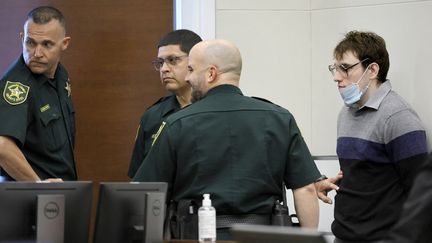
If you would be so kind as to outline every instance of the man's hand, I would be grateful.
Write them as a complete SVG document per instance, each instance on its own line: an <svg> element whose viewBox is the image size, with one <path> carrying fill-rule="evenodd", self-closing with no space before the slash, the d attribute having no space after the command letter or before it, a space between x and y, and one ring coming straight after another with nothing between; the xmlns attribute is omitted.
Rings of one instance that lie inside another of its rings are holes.
<svg viewBox="0 0 432 243"><path fill-rule="evenodd" d="M42 181L39 182L62 182L64 181L60 178L50 178L46 179Z"/></svg>
<svg viewBox="0 0 432 243"><path fill-rule="evenodd" d="M323 180L314 183L318 198L322 201L329 204L332 204L332 199L326 195L328 194L327 193L332 190L339 190L339 188L336 184L341 180L343 176L342 171L341 171L334 177Z"/></svg>

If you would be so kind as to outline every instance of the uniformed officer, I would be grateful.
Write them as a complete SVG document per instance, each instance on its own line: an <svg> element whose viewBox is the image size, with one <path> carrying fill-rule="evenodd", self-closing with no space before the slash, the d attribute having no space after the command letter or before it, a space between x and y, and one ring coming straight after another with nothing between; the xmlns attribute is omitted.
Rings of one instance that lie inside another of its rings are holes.
<svg viewBox="0 0 432 243"><path fill-rule="evenodd" d="M67 49L71 38L66 36L65 21L63 14L58 10L52 7L43 6L33 10L28 14L21 37L23 50L22 54L3 76L0 82L1 97L0 102L0 156L1 174L10 180L31 181L37 181L47 179L54 181L65 180L76 180L77 176L73 151L75 128L74 109L72 105L70 84L67 71L59 62L61 53Z"/></svg>
<svg viewBox="0 0 432 243"><path fill-rule="evenodd" d="M168 182L168 200L179 201L190 198L200 203L203 193L210 193L213 204L217 211L217 239L231 239L227 232L231 222L253 223L249 221L269 224L272 207L276 200L282 200L282 182L292 189L300 222L303 227L317 228L318 222L318 202L313 183L320 175L291 113L285 109L268 102L244 96L238 87L242 64L239 50L232 44L223 40L202 41L192 48L189 57L187 81L191 84L193 104L169 116L160 128L153 146L134 178L135 181L161 181Z"/></svg>
<svg viewBox="0 0 432 243"><path fill-rule="evenodd" d="M154 137L162 121L169 115L190 104L191 91L190 86L185 80L187 72L187 64L189 51L194 45L202 40L197 34L189 30L183 29L170 32L159 41L158 48L158 54L157 59L153 61L155 69L160 72L160 77L162 84L171 94L160 99L143 114L139 125L136 139L128 172L128 176L132 178L141 164L150 149Z"/></svg>

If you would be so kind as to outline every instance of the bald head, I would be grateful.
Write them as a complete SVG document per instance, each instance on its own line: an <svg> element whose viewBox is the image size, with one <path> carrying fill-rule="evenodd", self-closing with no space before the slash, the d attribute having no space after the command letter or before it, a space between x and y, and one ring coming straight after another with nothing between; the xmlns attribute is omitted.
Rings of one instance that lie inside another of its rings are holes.
<svg viewBox="0 0 432 243"><path fill-rule="evenodd" d="M242 65L241 55L237 47L233 44L225 40L211 40L200 42L193 47L189 53L188 66L189 72L186 78L187 82L192 86L192 102L198 101L204 97L209 90L217 86L226 84L230 85L239 86L239 82Z"/></svg>
<svg viewBox="0 0 432 243"><path fill-rule="evenodd" d="M199 43L193 48L198 50L198 54L203 64L208 65L213 65L217 67L219 74L225 74L226 79L233 79L237 81L240 79L241 72L242 66L242 61L240 52L238 48L232 43L225 40L217 39L215 40L210 40Z"/></svg>

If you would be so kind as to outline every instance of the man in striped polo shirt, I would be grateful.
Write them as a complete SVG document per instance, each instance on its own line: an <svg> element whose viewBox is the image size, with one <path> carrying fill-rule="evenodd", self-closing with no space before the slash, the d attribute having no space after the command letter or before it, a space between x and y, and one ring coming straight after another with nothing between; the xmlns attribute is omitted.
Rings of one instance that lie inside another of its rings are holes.
<svg viewBox="0 0 432 243"><path fill-rule="evenodd" d="M315 183L319 196L324 202L329 200L325 193L331 188L326 186L330 182L339 185L335 199L334 220L332 227L337 243L364 242L376 242L382 239L397 220L414 178L417 169L423 162L427 156L427 142L424 128L417 114L402 97L392 90L390 82L386 77L389 67L389 58L384 39L372 32L350 31L334 50L335 63L328 67L333 76L345 105L340 112L337 125L337 153L339 160L341 172L337 177Z"/></svg>

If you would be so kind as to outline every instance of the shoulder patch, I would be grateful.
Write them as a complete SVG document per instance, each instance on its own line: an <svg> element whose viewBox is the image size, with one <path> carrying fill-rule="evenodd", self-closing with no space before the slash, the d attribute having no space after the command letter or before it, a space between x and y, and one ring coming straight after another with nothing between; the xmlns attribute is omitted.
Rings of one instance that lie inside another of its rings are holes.
<svg viewBox="0 0 432 243"><path fill-rule="evenodd" d="M12 105L17 105L21 104L25 102L28 96L29 90L30 92L30 87L23 84L19 82L15 82L7 81L3 92L3 97L7 103L11 104Z"/></svg>

